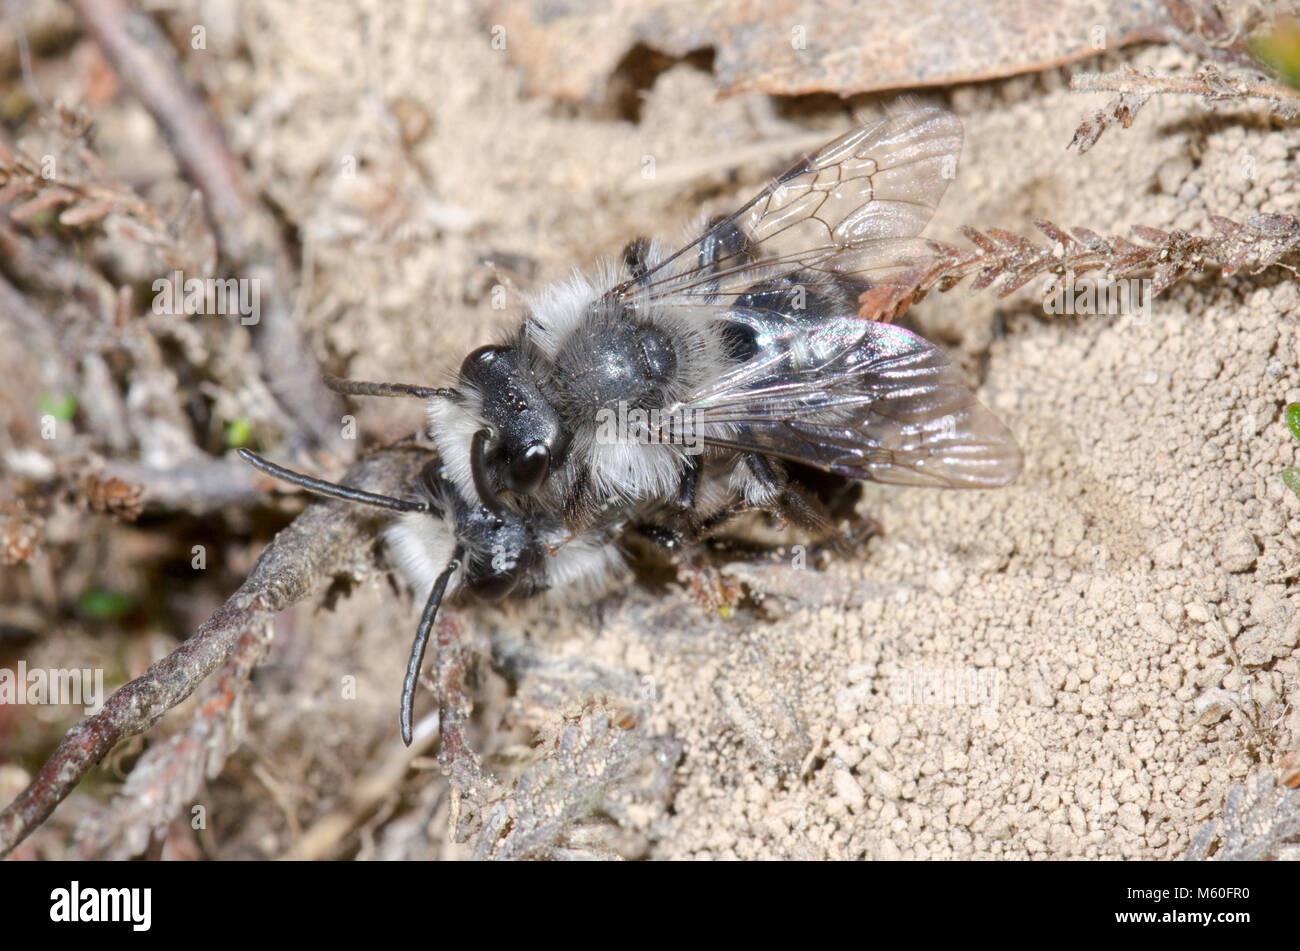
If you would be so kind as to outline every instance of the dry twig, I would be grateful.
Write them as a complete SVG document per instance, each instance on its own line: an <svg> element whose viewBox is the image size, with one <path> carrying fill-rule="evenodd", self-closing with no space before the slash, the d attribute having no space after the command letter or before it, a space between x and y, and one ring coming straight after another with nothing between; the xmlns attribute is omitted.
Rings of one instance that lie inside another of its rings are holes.
<svg viewBox="0 0 1300 951"><path fill-rule="evenodd" d="M149 749L131 771L123 789L104 812L89 816L77 833L83 858L127 859L144 853L152 837L169 823L185 805L196 798L205 780L217 778L229 754L242 740L244 704L252 671L264 655L272 637L271 622L243 633L201 708L183 732Z"/></svg>
<svg viewBox="0 0 1300 951"><path fill-rule="evenodd" d="M158 469L133 462L110 460L105 463L106 476L141 488L140 504L145 511L183 512L194 515L204 515L230 506L254 504L263 498L265 478L231 453L225 457L206 457L167 469Z"/></svg>
<svg viewBox="0 0 1300 951"><path fill-rule="evenodd" d="M293 269L272 216L254 198L241 164L231 153L219 123L200 94L188 83L175 50L154 21L122 0L74 0L81 19L125 83L141 101L164 132L183 171L201 192L223 256L231 270L260 284L262 315L254 330L254 344L268 376L268 386L290 415L315 441L323 442L336 436L340 412L335 395L323 386L310 348L295 321L290 291Z"/></svg>
<svg viewBox="0 0 1300 951"><path fill-rule="evenodd" d="M120 739L146 731L171 708L186 698L219 664L230 661L238 666L229 668L215 699L233 696L257 652L249 638L259 638L277 612L308 595L331 576L364 565L377 525L375 513L365 508L332 501L314 502L271 542L237 592L178 649L111 695L100 712L80 722L70 731L30 785L0 815L0 856L6 854L40 824ZM429 458L429 453L414 446L377 451L349 470L347 481L380 492L395 493L411 481ZM205 747L196 737L191 753L202 756Z"/></svg>
<svg viewBox="0 0 1300 951"><path fill-rule="evenodd" d="M1292 118L1300 114L1300 90L1255 76L1229 75L1212 65L1205 65L1190 77L1159 75L1149 71L1141 72L1127 66L1119 72L1101 74L1083 73L1071 77L1071 90L1082 92L1108 91L1119 94L1104 107L1090 114L1077 129L1069 147L1076 147L1082 153L1092 148L1106 130L1116 124L1128 129L1139 111L1154 94L1194 95L1208 104L1227 102L1259 102L1277 115Z"/></svg>

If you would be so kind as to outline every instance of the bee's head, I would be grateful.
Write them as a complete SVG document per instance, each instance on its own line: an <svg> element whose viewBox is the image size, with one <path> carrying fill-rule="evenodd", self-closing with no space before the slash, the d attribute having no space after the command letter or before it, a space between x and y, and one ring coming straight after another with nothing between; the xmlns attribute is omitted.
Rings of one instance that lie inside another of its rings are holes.
<svg viewBox="0 0 1300 951"><path fill-rule="evenodd" d="M475 432L470 449L470 463L475 488L484 505L498 514L504 509L498 494L503 489L524 496L535 494L545 482L553 467L560 463L567 445L567 437L557 412L540 390L515 347L486 346L473 351L465 358L460 371L461 382L478 392L483 426Z"/></svg>
<svg viewBox="0 0 1300 951"><path fill-rule="evenodd" d="M442 475L440 462L435 460L425 467L420 476L421 496L427 503L427 512L403 519L388 533L399 565L418 590L429 585L455 548L461 552L460 565L450 588L465 591L480 600L496 601L519 590L539 569L542 550L527 518L507 509L498 517L471 495L465 496Z"/></svg>

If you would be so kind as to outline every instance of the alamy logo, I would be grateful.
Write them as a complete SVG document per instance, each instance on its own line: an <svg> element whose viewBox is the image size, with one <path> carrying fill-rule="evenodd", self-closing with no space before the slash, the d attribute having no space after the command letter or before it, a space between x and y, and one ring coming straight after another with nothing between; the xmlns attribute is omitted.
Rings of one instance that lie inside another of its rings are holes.
<svg viewBox="0 0 1300 951"><path fill-rule="evenodd" d="M256 325L260 320L260 279L185 278L182 271L176 269L170 277L156 279L151 286L155 294L152 304L153 313L160 315L181 316L239 316L241 325Z"/></svg>
<svg viewBox="0 0 1300 951"><path fill-rule="evenodd" d="M1150 317L1152 295L1150 279L1131 279L1112 282L1083 277L1044 299L1043 306L1046 313L1052 315L1101 316L1137 316L1145 320ZM1055 284L1055 278L1044 289L1045 295L1050 293Z"/></svg>
<svg viewBox="0 0 1300 951"><path fill-rule="evenodd" d="M699 431L699 413L696 409L682 408L666 410L629 407L626 401L619 401L617 407L601 407L596 414L596 442L601 445L628 443L645 445L672 444L682 445L688 455L697 455L703 451L703 438Z"/></svg>
<svg viewBox="0 0 1300 951"><path fill-rule="evenodd" d="M985 710L996 710L999 701L1000 681L997 668L932 668L916 665L910 668L902 668L890 678L890 696L893 703L901 705L924 705L958 707L979 707Z"/></svg>
<svg viewBox="0 0 1300 951"><path fill-rule="evenodd" d="M50 920L54 922L131 922L134 932L148 931L151 926L151 888L82 888L75 879L68 888L54 889L51 894Z"/></svg>
<svg viewBox="0 0 1300 951"><path fill-rule="evenodd" d="M28 668L25 661L20 660L16 670L0 667L0 705L82 705L87 715L98 713L103 704L103 669Z"/></svg>

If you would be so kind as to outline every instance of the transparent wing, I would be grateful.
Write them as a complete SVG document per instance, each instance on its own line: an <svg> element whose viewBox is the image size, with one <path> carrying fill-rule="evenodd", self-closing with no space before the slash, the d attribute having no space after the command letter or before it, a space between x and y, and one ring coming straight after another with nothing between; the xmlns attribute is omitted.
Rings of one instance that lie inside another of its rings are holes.
<svg viewBox="0 0 1300 951"><path fill-rule="evenodd" d="M853 130L793 166L734 214L713 224L701 237L614 292L634 304L640 296L660 305L715 304L759 281L801 271L801 283L816 283L820 275L830 284L858 274L876 284L888 282L903 262L928 255L923 241L915 240L932 215L949 180L955 176L963 129L957 116L936 107L898 113Z"/></svg>
<svg viewBox="0 0 1300 951"><path fill-rule="evenodd" d="M708 444L798 461L851 478L896 484L964 488L987 488L1010 484L1019 474L1023 459L1011 433L965 386L961 373L939 348L901 327L849 317L827 319L812 327L792 321L787 339L767 342L766 355L743 364L688 399L665 409L660 429L666 437L681 439L684 431Z"/></svg>

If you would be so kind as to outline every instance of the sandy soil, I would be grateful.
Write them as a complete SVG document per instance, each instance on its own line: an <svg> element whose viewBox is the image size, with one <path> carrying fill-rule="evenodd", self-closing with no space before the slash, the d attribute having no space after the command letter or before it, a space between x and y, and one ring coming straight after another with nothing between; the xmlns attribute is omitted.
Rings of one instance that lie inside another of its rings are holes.
<svg viewBox="0 0 1300 951"><path fill-rule="evenodd" d="M1300 505L1278 476L1296 455L1281 409L1300 398L1295 282L1286 273L1178 285L1141 317L1046 317L1030 291L1006 300L962 289L929 298L916 311L919 322L968 366L984 400L1013 427L1028 460L1018 486L971 495L871 487L863 508L885 531L853 552L798 570L783 560L734 568L763 600L726 620L696 605L680 587L632 585L593 608L470 613L483 636L523 630L547 650L625 670L642 685L663 776L611 807L599 841L618 855L660 858L1174 858L1222 803L1227 786L1296 744L1299 619L1293 601ZM441 382L469 347L494 339L517 317L492 307L493 257L524 287L559 278L642 233L673 235L699 214L733 206L824 131L828 138L879 101L716 99L709 72L681 63L653 80L635 122L601 108L524 97L521 78L468 4L297 3L265 0L212 39L201 73L255 178L304 237L304 318L327 368L356 377ZM1066 70L928 94L964 119L967 139L959 173L929 234L960 244L959 225L998 226L1031 235L1033 217L1120 234L1135 224L1209 232L1208 216L1298 211L1293 162L1298 129L1169 99L1151 102L1129 130L1113 130L1086 156L1064 150L1082 115L1101 100L1069 93ZM223 855L279 855L368 780L392 749L392 715L416 609L381 579L362 584L327 611L304 605L283 617L268 666L258 674L245 745L205 796L218 820L205 845ZM429 771L400 800L390 794L342 854L458 857L464 847L446 844L445 784ZM500 763L523 758L537 718L487 676L480 686L475 740ZM356 409L366 439L379 441L411 430L417 408L373 401ZM1084 66L1181 67L1185 54L1148 47ZM48 850L105 790L81 791L46 830ZM358 701L334 699L341 675L357 677Z"/></svg>

